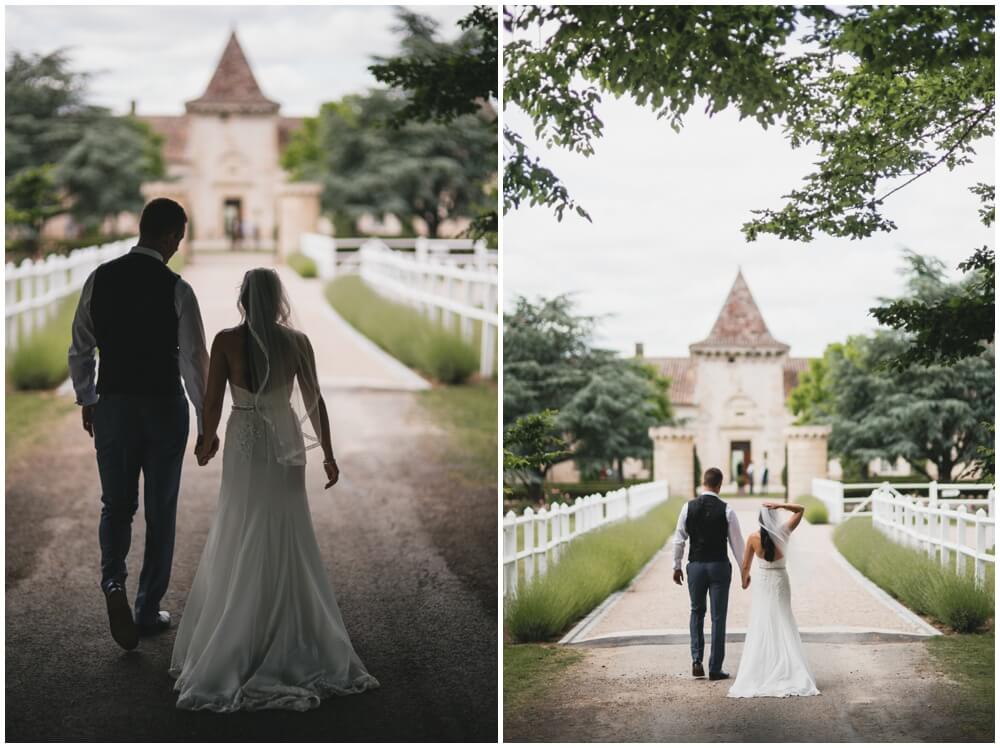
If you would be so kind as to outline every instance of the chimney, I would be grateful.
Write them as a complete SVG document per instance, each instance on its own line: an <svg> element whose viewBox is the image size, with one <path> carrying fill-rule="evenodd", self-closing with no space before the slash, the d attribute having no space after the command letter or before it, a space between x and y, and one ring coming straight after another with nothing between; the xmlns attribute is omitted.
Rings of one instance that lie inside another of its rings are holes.
<svg viewBox="0 0 1000 748"><path fill-rule="evenodd" d="M130 102L130 115L134 116L136 113L136 103L137 103L135 99L131 99Z"/></svg>
<svg viewBox="0 0 1000 748"><path fill-rule="evenodd" d="M642 342L636 342L635 345L635 357L641 359L644 357L644 347Z"/></svg>

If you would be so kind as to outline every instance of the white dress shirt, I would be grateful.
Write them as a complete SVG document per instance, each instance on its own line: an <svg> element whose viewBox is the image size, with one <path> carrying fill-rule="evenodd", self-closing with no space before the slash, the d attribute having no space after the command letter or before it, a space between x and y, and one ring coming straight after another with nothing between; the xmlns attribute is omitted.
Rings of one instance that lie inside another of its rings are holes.
<svg viewBox="0 0 1000 748"><path fill-rule="evenodd" d="M728 503L723 502L725 506L726 518L728 526L728 542L739 567L742 563L745 546L737 515ZM685 545L688 538L686 527L688 505L686 502L679 515L673 542L674 546L674 570L681 570ZM706 491L705 494L719 498L715 492Z"/></svg>
<svg viewBox="0 0 1000 748"><path fill-rule="evenodd" d="M196 411L197 428L199 437L203 432L203 406L207 379L209 360L203 323L199 306L192 287L181 278L177 281L175 289L175 309L178 319L179 368L187 394ZM99 398L96 389L96 335L90 309L95 273L91 273L83 286L72 328L72 341L69 351L69 366L78 405L90 405L96 403ZM157 251L141 246L134 246L130 251L163 261L162 255Z"/></svg>

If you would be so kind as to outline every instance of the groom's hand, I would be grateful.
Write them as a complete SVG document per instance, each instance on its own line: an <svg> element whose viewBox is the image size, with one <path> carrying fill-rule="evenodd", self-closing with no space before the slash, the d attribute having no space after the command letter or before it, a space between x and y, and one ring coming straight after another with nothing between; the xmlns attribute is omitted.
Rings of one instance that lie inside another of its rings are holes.
<svg viewBox="0 0 1000 748"><path fill-rule="evenodd" d="M681 585L683 582L683 573L680 569L676 569L673 573L673 580L677 585Z"/></svg>
<svg viewBox="0 0 1000 748"><path fill-rule="evenodd" d="M82 417L82 424L85 431L89 434L92 439L94 435L93 422L94 414L96 410L96 405L83 405L81 409Z"/></svg>
<svg viewBox="0 0 1000 748"><path fill-rule="evenodd" d="M195 453L199 466L204 466L214 457L218 450L220 442L218 436L213 437L210 447L206 448L204 442L204 436L200 436L196 440Z"/></svg>

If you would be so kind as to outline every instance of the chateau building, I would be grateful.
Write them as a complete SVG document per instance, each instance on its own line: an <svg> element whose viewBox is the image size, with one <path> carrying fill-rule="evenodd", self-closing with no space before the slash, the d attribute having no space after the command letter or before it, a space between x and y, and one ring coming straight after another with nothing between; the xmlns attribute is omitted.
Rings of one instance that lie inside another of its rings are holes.
<svg viewBox="0 0 1000 748"><path fill-rule="evenodd" d="M726 481L735 488L738 476L752 460L754 467L754 483L759 486L765 467L769 474L769 489L780 488L785 460L785 431L795 420L785 404L790 392L797 384L799 376L808 366L808 359L789 356L790 346L773 338L740 270L707 337L689 346L689 357L644 358L672 381L669 393L677 425L690 434L702 468L717 466L723 470Z"/></svg>
<svg viewBox="0 0 1000 748"><path fill-rule="evenodd" d="M280 249L283 255L295 249L302 231L314 231L319 217L319 184L290 182L280 166L280 154L294 131L302 126L302 118L281 117L279 103L267 97L260 88L234 30L202 95L185 102L186 114L176 116L136 115L163 136L167 180L142 185L143 197L168 196L184 205L189 217L188 241L192 250L240 248Z"/></svg>

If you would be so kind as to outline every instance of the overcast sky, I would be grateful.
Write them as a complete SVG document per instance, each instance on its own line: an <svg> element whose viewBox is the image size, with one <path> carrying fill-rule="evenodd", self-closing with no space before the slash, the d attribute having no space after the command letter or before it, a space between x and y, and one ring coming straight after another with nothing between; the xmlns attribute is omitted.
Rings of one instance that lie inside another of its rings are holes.
<svg viewBox="0 0 1000 748"><path fill-rule="evenodd" d="M995 182L993 143L984 143L976 163L952 172L933 172L890 198L885 207L899 230L860 241L820 237L808 245L765 237L748 244L739 229L755 208L780 208L781 198L810 171L815 153L790 149L779 130L766 131L728 111L709 119L696 102L680 135L633 103L608 97L598 112L605 124L605 134L590 159L538 146L524 116L508 107L504 117L563 180L571 195L592 215L593 224L570 214L559 224L547 208L524 208L504 218L504 297L550 295L574 291L582 313L610 316L601 323L599 344L631 354L635 342L644 342L647 355L688 355L688 345L707 336L740 267L774 337L790 345L792 356L819 356L827 344L876 327L867 311L879 298L903 292L900 275L903 247L941 258L952 269L981 245L995 246L992 232L978 221L978 201L966 188L978 181Z"/></svg>
<svg viewBox="0 0 1000 748"><path fill-rule="evenodd" d="M320 104L377 84L367 69L373 55L391 55L398 51L394 6L260 6L238 5L212 6L74 6L6 6L6 52L49 52L62 46L69 47L73 69L98 73L92 82L93 101L123 114L135 98L140 114L183 114L184 101L198 97L205 88L234 27L264 94L280 103L284 115L315 115ZM471 6L411 6L441 22L440 35L451 39L459 33L455 22L467 13Z"/></svg>

